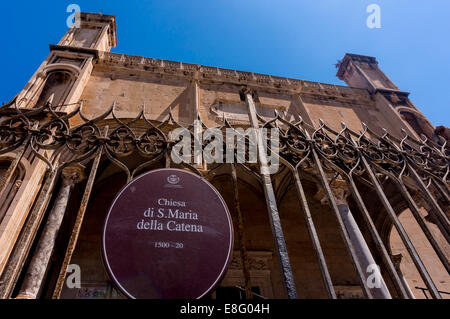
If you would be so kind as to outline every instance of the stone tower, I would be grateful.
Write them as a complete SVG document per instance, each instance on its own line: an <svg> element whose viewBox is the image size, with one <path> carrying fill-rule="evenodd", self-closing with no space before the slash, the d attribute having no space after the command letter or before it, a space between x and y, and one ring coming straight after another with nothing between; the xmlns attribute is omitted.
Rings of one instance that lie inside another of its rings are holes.
<svg viewBox="0 0 450 319"><path fill-rule="evenodd" d="M385 74L379 67L377 60L373 57L351 54L346 54L341 63L337 75L338 77L352 87L365 89L371 92L379 105L384 105L387 110L391 110L389 117L395 120L401 119L414 132L419 136L422 134L432 139L434 127L413 103L408 97L410 93L401 91Z"/></svg>

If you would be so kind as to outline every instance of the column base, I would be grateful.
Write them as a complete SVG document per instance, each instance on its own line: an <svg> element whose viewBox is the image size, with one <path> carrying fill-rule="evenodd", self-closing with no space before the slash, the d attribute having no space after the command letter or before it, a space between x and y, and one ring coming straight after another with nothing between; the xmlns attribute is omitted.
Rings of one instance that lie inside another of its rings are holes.
<svg viewBox="0 0 450 319"><path fill-rule="evenodd" d="M21 293L22 294L20 294L15 298L13 299L25 300L29 300L36 299L36 297L34 296L29 295Z"/></svg>

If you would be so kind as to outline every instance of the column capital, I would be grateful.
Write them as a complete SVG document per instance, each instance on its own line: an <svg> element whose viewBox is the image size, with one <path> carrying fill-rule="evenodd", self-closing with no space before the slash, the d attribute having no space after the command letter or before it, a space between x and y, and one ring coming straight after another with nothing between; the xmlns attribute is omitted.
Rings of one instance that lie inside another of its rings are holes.
<svg viewBox="0 0 450 319"><path fill-rule="evenodd" d="M394 265L394 266L398 272L400 270L400 266L403 256L400 252L399 254L393 254L391 255L392 261Z"/></svg>
<svg viewBox="0 0 450 319"><path fill-rule="evenodd" d="M79 164L73 164L71 165L66 167L62 169L61 175L64 184L73 186L74 185L84 180L86 176L84 172L85 168L83 165Z"/></svg>
<svg viewBox="0 0 450 319"><path fill-rule="evenodd" d="M244 100L247 94L250 94L254 101L255 102L257 101L255 101L257 98L257 93L255 89L247 87L248 86L242 86L239 93Z"/></svg>
<svg viewBox="0 0 450 319"><path fill-rule="evenodd" d="M348 197L349 193L348 187L346 181L342 179L335 179L330 183L330 187L333 194L335 198L337 206L338 205L348 205L346 198ZM316 199L320 201L322 205L326 205L330 202L329 201L328 197L323 187L320 185L318 191L314 197Z"/></svg>
<svg viewBox="0 0 450 319"><path fill-rule="evenodd" d="M348 205L347 200L349 193L347 182L342 179L336 179L330 184L334 197L335 195L336 203L339 205Z"/></svg>

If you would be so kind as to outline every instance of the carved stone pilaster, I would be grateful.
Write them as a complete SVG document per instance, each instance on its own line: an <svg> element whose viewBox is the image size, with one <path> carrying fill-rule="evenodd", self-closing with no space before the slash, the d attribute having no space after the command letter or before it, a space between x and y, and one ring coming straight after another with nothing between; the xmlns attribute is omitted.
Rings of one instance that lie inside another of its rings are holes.
<svg viewBox="0 0 450 319"><path fill-rule="evenodd" d="M26 273L25 278L18 296L16 299L35 299L38 297L52 254L60 227L64 217L72 188L77 183L85 178L82 165L75 165L64 168L61 175L62 179L62 185L49 215L36 249Z"/></svg>

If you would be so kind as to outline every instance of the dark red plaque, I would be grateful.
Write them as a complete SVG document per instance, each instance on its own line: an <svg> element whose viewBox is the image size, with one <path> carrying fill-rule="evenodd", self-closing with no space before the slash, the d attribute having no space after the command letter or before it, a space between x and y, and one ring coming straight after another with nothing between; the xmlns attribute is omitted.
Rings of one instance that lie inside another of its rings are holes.
<svg viewBox="0 0 450 319"><path fill-rule="evenodd" d="M149 172L137 178L124 187L115 198L107 215L103 230L102 250L104 262L109 276L119 290L129 298L142 299L188 299L201 298L214 289L223 277L230 263L233 247L233 229L231 217L224 201L216 189L204 179L192 173L177 169L161 169Z"/></svg>

